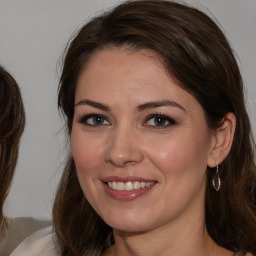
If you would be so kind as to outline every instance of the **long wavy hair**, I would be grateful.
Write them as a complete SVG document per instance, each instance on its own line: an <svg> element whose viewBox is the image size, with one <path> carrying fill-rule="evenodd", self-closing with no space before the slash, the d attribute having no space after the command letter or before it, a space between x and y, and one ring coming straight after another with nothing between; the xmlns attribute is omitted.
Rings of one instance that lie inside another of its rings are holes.
<svg viewBox="0 0 256 256"><path fill-rule="evenodd" d="M163 64L168 74L185 90L195 97L204 110L208 126L213 129L219 127L224 116L229 112L235 113L237 124L231 151L219 168L222 182L221 190L217 193L210 185L214 171L208 167L208 181L206 189L205 208L205 221L209 235L221 246L234 251L238 249L256 253L256 217L255 200L256 170L253 151L255 146L245 105L242 79L232 48L221 30L212 19L202 12L186 5L164 0L139 0L125 2L95 18L84 25L68 45L65 53L59 87L58 105L65 117L68 136L71 132L74 113L74 98L78 76L81 70L97 50L109 47L120 47L125 46L135 51L146 49L155 52ZM59 245L62 255L101 255L105 248L113 243L112 230L97 214L92 208L83 194L79 184L73 159L70 153L57 193L53 210L53 220L56 230Z"/></svg>
<svg viewBox="0 0 256 256"><path fill-rule="evenodd" d="M19 87L14 79L4 68L0 66L0 233L6 225L6 222L3 213L3 208L4 202L8 194L15 168L17 162L20 139L24 129L25 123L25 114Z"/></svg>

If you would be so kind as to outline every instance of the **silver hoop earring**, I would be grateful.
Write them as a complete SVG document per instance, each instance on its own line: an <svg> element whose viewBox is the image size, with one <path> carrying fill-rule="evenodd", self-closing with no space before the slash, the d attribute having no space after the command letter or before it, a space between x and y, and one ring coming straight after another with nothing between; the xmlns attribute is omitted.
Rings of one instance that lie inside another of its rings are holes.
<svg viewBox="0 0 256 256"><path fill-rule="evenodd" d="M214 176L212 180L212 184L215 190L218 192L221 186L221 182L219 174L219 169L217 161L216 163L216 171Z"/></svg>

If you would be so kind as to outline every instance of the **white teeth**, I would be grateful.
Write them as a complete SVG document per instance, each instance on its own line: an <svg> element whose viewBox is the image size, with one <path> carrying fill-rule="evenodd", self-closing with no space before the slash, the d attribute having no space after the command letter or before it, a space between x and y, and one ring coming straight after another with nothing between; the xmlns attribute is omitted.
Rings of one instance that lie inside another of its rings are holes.
<svg viewBox="0 0 256 256"><path fill-rule="evenodd" d="M119 191L124 190L125 184L122 182L117 182L117 190L121 190Z"/></svg>
<svg viewBox="0 0 256 256"><path fill-rule="evenodd" d="M155 182L141 182L137 181L133 182L132 181L124 182L118 182L112 181L114 182L109 182L107 183L109 187L110 188L115 190L124 191L129 191L138 189L142 188L149 187L155 184Z"/></svg>
<svg viewBox="0 0 256 256"><path fill-rule="evenodd" d="M133 184L130 180L129 182L126 182L124 186L124 187L126 191L130 191L133 190Z"/></svg>
<svg viewBox="0 0 256 256"><path fill-rule="evenodd" d="M112 183L112 188L115 189L117 189L117 183L115 182Z"/></svg>
<svg viewBox="0 0 256 256"><path fill-rule="evenodd" d="M141 182L141 186L140 184L141 188L145 188L146 184L145 182Z"/></svg>
<svg viewBox="0 0 256 256"><path fill-rule="evenodd" d="M146 183L146 187L150 187L152 185L150 183Z"/></svg>
<svg viewBox="0 0 256 256"><path fill-rule="evenodd" d="M140 187L140 182L136 181L132 184L134 184L134 189L139 189Z"/></svg>

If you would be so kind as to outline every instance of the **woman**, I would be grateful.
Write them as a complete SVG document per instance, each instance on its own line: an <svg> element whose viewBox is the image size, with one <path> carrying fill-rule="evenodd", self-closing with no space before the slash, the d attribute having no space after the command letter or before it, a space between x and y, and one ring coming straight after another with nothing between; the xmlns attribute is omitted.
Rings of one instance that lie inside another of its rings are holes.
<svg viewBox="0 0 256 256"><path fill-rule="evenodd" d="M1 223L0 232L3 231L6 225L6 221L3 215L3 205L9 191L10 186L13 176L18 156L18 152L20 140L22 133L24 129L25 121L25 115L21 96L19 88L16 82L13 78L4 68L0 66L0 185L0 221Z"/></svg>
<svg viewBox="0 0 256 256"><path fill-rule="evenodd" d="M54 235L56 250L53 255L123 255L205 255L212 256L251 255L256 253L255 170L253 155L254 143L244 101L242 79L231 48L222 32L210 18L197 9L169 1L145 0L124 2L111 11L93 19L82 28L68 46L60 82L58 103L66 119L71 148L71 153L62 177L56 197L53 211ZM38 255L49 255L42 249ZM45 244L51 244L52 237Z"/></svg>
<svg viewBox="0 0 256 256"><path fill-rule="evenodd" d="M0 256L8 256L25 238L37 230L50 225L50 221L41 221L30 217L4 218L3 209L4 202L8 194L17 161L20 139L24 129L25 123L25 114L19 87L14 79L4 68L0 66L0 182L0 219L1 223L0 232Z"/></svg>
<svg viewBox="0 0 256 256"><path fill-rule="evenodd" d="M19 145L21 136L24 129L25 121L25 115L21 96L19 88L15 80L4 68L0 66L0 224L0 255L6 255L7 251L11 251L25 238L20 235L21 232L16 229L14 233L18 233L21 240L12 238L10 235L12 233L14 225L13 224L18 222L18 219L13 219L11 220L4 217L3 210L3 205L8 194L17 161Z"/></svg>

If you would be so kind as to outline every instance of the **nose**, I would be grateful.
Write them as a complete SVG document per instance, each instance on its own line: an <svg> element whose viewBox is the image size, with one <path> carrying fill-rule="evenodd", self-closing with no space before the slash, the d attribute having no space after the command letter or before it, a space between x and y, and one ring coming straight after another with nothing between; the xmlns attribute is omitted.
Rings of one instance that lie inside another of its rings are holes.
<svg viewBox="0 0 256 256"><path fill-rule="evenodd" d="M112 133L109 139L107 148L105 154L105 161L117 167L124 167L128 165L131 165L139 163L143 160L144 156L139 144L139 141L136 135L130 131L126 131L121 129L118 129Z"/></svg>

